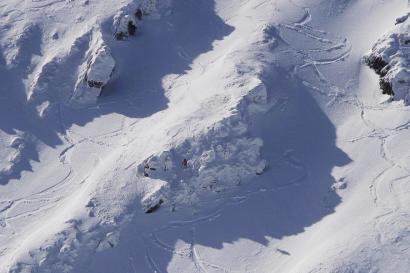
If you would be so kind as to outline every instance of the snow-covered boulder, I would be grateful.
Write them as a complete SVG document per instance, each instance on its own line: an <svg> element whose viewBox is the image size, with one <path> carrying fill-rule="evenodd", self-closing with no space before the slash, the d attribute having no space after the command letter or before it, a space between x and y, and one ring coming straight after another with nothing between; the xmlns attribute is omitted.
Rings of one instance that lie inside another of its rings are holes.
<svg viewBox="0 0 410 273"><path fill-rule="evenodd" d="M168 186L169 186L166 182L158 179L146 178L139 184L139 191L141 194L141 204L143 208L146 213L150 213L154 212L159 209L164 202L167 198L167 194L169 190Z"/></svg>
<svg viewBox="0 0 410 273"><path fill-rule="evenodd" d="M410 104L410 25L410 21L408 15L401 17L396 20L396 25L395 29L377 41L370 53L365 58L367 65L375 71L380 77L380 87L383 93L391 96L395 100L403 100L405 104Z"/></svg>
<svg viewBox="0 0 410 273"><path fill-rule="evenodd" d="M156 17L157 17L155 13L157 9L166 7L169 5L169 1L143 0L139 0L141 1L133 2L123 8L115 15L113 19L114 37L118 40L123 40L130 36L134 36L139 28L140 21L142 21L143 17L150 15Z"/></svg>
<svg viewBox="0 0 410 273"><path fill-rule="evenodd" d="M88 86L92 88L96 88L97 90L101 90L105 86L109 80L111 76L115 66L115 62L108 49L106 46L102 46L97 50L89 61L87 71L85 76L85 80Z"/></svg>
<svg viewBox="0 0 410 273"><path fill-rule="evenodd" d="M102 40L100 34L99 34L95 41L91 43L89 52L88 53L88 57L80 69L78 81L75 88L73 96L71 100L71 104L86 104L95 103L105 86L110 80L115 67L115 61L111 54L109 49Z"/></svg>
<svg viewBox="0 0 410 273"><path fill-rule="evenodd" d="M138 8L137 8L134 13L135 14L129 14L124 11L120 11L114 18L114 37L118 40L123 40L127 37L135 35L138 28L138 21L136 21L143 17L142 16L142 10Z"/></svg>

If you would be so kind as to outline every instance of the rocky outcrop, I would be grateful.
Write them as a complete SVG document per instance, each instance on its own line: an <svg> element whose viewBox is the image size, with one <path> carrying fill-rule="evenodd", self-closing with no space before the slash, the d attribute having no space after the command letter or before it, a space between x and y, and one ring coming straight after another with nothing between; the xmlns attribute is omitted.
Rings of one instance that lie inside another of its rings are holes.
<svg viewBox="0 0 410 273"><path fill-rule="evenodd" d="M90 44L89 52L87 53L88 57L80 69L78 81L75 88L73 96L71 100L71 104L84 104L95 103L104 88L111 78L115 67L115 61L111 55L110 51L102 39L100 33L97 33Z"/></svg>
<svg viewBox="0 0 410 273"><path fill-rule="evenodd" d="M384 59L380 56L375 55L371 55L365 59L366 63L371 69L373 69L376 73L376 74L380 76L379 84L383 94L394 96L394 92L390 80L386 77L390 67L387 62L383 60Z"/></svg>
<svg viewBox="0 0 410 273"><path fill-rule="evenodd" d="M379 83L383 94L390 95L393 100L401 100L406 104L410 104L410 23L408 15L401 17L396 20L396 26L394 30L377 41L370 53L365 58L366 64L378 74L380 78Z"/></svg>
<svg viewBox="0 0 410 273"><path fill-rule="evenodd" d="M87 84L90 88L95 88L101 90L106 85L109 80L111 76L115 66L115 62L108 49L106 46L102 46L98 48L89 61L87 65L87 70L85 76L85 80Z"/></svg>
<svg viewBox="0 0 410 273"><path fill-rule="evenodd" d="M114 27L115 29L114 33L114 37L118 40L123 40L130 36L134 36L135 35L138 28L138 21L142 19L142 10L139 8L137 8L134 13L130 14L125 13L124 11L120 11L114 18Z"/></svg>
<svg viewBox="0 0 410 273"><path fill-rule="evenodd" d="M262 175L267 167L267 162L262 158L261 153L263 142L261 138L250 136L248 126L249 117L267 111L271 108L266 87L258 78L249 85L249 90L237 106L237 113L209 127L206 131L195 133L193 137L188 138L183 142L171 149L151 156L138 166L138 172L137 176L144 177L148 184L155 184L160 185L155 193L154 198L150 198L142 203L146 213L155 212L163 203L174 208L184 204L194 204L200 199L202 194L223 192L239 185L257 176Z"/></svg>
<svg viewBox="0 0 410 273"><path fill-rule="evenodd" d="M118 40L124 40L131 36L136 35L144 16L158 17L157 10L160 9L167 8L170 4L169 0L156 1L158 0L139 0L141 1L131 3L123 8L114 16L113 21L114 37Z"/></svg>

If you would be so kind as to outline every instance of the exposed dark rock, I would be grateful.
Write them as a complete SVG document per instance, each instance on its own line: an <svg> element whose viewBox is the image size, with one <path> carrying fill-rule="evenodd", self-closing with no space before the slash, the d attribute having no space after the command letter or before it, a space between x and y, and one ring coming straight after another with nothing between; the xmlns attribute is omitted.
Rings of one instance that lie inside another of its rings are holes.
<svg viewBox="0 0 410 273"><path fill-rule="evenodd" d="M137 28L137 26L135 26L135 24L131 21L129 21L127 25L127 28L129 35L134 36L136 32Z"/></svg>
<svg viewBox="0 0 410 273"><path fill-rule="evenodd" d="M383 60L382 57L372 55L367 58L366 59L366 64L372 69L380 76L384 77L387 73L386 69L385 68L387 67L388 63Z"/></svg>
<svg viewBox="0 0 410 273"><path fill-rule="evenodd" d="M124 40L126 36L123 32L116 32L115 34L115 38L118 40Z"/></svg>
<svg viewBox="0 0 410 273"><path fill-rule="evenodd" d="M145 212L147 214L153 213L153 212L157 211L164 202L161 198L157 204L153 206L148 208Z"/></svg>
<svg viewBox="0 0 410 273"><path fill-rule="evenodd" d="M404 16L397 18L395 24L396 25L400 24L404 22L409 18L410 14L409 12L408 14L407 14Z"/></svg>
<svg viewBox="0 0 410 273"><path fill-rule="evenodd" d="M392 95L393 97L394 93L391 82L387 79L385 77L390 69L387 62L383 60L384 59L380 56L376 56L372 55L367 58L366 59L366 64L372 69L380 76L379 84L383 94Z"/></svg>
<svg viewBox="0 0 410 273"><path fill-rule="evenodd" d="M102 88L104 83L96 81L90 80L88 80L87 83L89 87Z"/></svg>
<svg viewBox="0 0 410 273"><path fill-rule="evenodd" d="M379 84L383 94L385 94L393 96L394 94L394 93L391 82L385 79L386 78L382 78L379 80Z"/></svg>
<svg viewBox="0 0 410 273"><path fill-rule="evenodd" d="M135 13L135 17L139 20L141 21L143 16L143 13L141 9L139 8L138 8Z"/></svg>

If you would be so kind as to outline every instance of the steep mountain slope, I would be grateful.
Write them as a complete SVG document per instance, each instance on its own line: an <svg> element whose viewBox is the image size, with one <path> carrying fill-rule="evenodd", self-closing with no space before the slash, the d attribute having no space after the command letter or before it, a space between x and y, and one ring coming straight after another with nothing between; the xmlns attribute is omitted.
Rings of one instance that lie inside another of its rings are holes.
<svg viewBox="0 0 410 273"><path fill-rule="evenodd" d="M110 1L7 0L0 4L0 104L0 153L3 159L0 166L0 272L296 272L408 272L410 236L407 194L410 174L408 146L410 115L405 96L382 96L377 75L367 67L363 57L380 52L377 40L390 31L403 33L383 37L403 37L408 29L403 25L394 30L395 19L408 13L406 1L304 0L200 0L176 1L132 0ZM395 43L379 41L387 55ZM401 46L401 60L405 60L406 46ZM399 71L406 71L407 62L401 61Z"/></svg>

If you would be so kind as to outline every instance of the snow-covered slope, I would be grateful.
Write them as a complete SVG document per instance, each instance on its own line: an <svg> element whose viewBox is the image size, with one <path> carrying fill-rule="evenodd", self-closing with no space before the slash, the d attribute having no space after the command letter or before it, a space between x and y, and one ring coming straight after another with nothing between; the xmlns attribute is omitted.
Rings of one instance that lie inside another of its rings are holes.
<svg viewBox="0 0 410 273"><path fill-rule="evenodd" d="M396 86L407 73L406 46L390 40L407 36L408 25L403 16L400 26L394 29L395 19L408 13L405 0L378 1L368 0L189 0L31 1L5 0L0 5L0 215L0 272L273 272L387 272L404 273L410 270L408 249L410 242L407 190L410 182L409 137L410 111L405 100L408 90ZM366 66L363 56L388 58L396 101L387 101L380 90L378 76Z"/></svg>

